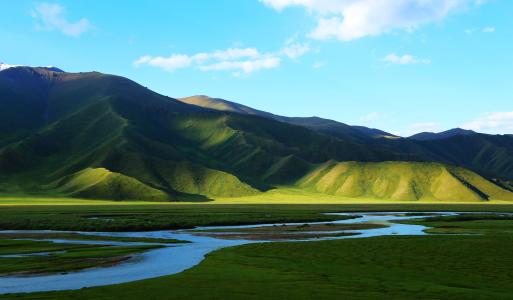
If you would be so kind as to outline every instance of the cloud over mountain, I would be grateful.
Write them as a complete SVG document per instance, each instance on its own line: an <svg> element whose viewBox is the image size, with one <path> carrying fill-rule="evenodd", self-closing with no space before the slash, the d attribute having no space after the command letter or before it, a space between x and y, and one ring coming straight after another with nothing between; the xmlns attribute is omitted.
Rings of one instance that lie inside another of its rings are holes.
<svg viewBox="0 0 513 300"><path fill-rule="evenodd" d="M513 133L513 111L508 111L504 112L491 112L482 114L482 115L474 120L463 125L463 128L472 130L485 132L492 133Z"/></svg>
<svg viewBox="0 0 513 300"><path fill-rule="evenodd" d="M296 59L304 55L310 51L309 45L298 43L289 40L280 50L273 52L262 52L255 48L231 48L209 52L203 52L192 54L172 54L169 56L154 56L148 55L142 56L133 63L136 68L145 65L156 67L169 71L192 67L204 72L217 71L230 71L234 75L248 74L265 69L271 69L279 67L283 58Z"/></svg>
<svg viewBox="0 0 513 300"><path fill-rule="evenodd" d="M30 15L37 21L36 25L36 29L40 30L51 31L56 30L66 35L76 37L94 28L93 24L88 19L84 18L74 22L67 19L65 15L66 8L58 4L42 3L35 6Z"/></svg>

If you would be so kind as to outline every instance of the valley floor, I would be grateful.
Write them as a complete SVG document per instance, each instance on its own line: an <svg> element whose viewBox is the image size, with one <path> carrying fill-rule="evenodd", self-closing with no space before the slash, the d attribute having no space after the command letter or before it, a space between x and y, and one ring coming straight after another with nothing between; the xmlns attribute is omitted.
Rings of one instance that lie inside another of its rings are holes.
<svg viewBox="0 0 513 300"><path fill-rule="evenodd" d="M254 244L222 249L211 254L197 266L179 274L123 284L72 291L8 295L1 295L0 299L245 299L505 299L513 299L513 254L513 218L509 215L471 214L464 217L447 217L414 221L432 228L433 233L445 233L445 235L421 236L397 236L310 242L287 242ZM247 205L221 204L132 204L114 205L110 202L80 202L70 205L42 205L28 206L5 205L0 208L0 229L56 229L63 230L118 231L187 228L200 225L225 225L332 220L337 217L319 214L325 212L406 211L438 211L513 212L513 205L502 204L364 203L292 205L276 204Z"/></svg>

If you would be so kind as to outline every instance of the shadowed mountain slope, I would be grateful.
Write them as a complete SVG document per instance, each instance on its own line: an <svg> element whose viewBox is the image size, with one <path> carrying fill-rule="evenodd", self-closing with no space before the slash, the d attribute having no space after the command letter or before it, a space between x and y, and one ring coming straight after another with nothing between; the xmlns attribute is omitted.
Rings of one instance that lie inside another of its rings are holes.
<svg viewBox="0 0 513 300"><path fill-rule="evenodd" d="M257 115L301 126L344 140L354 141L372 148L377 148L382 150L396 153L403 157L411 157L409 160L447 163L465 167L492 178L496 177L509 179L513 179L513 135L488 135L458 128L439 133L421 133L407 138L400 138L383 131L360 126L351 126L334 121L315 117L305 118L292 118L279 116L253 109L230 101L204 96L194 96L187 98L179 99L186 103L197 105L201 107L225 111L232 111L237 113Z"/></svg>
<svg viewBox="0 0 513 300"><path fill-rule="evenodd" d="M351 139L358 142L367 141L377 137L394 137L394 135L383 131L362 126L352 126L339 122L318 117L286 117L255 109L250 107L226 100L218 98L213 98L202 95L178 99L185 103L195 105L200 107L229 112L259 116L309 128L315 131L342 139Z"/></svg>
<svg viewBox="0 0 513 300"><path fill-rule="evenodd" d="M122 181L161 191L171 199L199 199L218 196L239 196L253 194L271 187L273 182L263 175L286 156L294 155L310 163L318 163L329 159L375 161L395 159L400 157L394 153L318 134L308 129L257 116L246 116L205 109L159 95L125 78L97 73L63 73L41 68L16 67L0 72L0 100L5 118L1 119L2 136L0 152L0 188L7 192L13 191L51 193L53 183L81 173L92 174L90 168L116 174L117 180L101 181L101 189L95 187L91 193L66 191L71 194L86 197L101 197L99 190L109 199L132 199L137 197L135 192L127 192L116 187ZM304 175L299 173L287 175L294 178ZM145 192L141 192L140 199L147 199ZM111 186L113 191L107 191L106 186ZM139 187L136 191L148 191ZM160 195L151 199L163 199Z"/></svg>
<svg viewBox="0 0 513 300"><path fill-rule="evenodd" d="M459 128L455 128L449 130L437 133L431 132L424 132L418 133L409 137L409 139L417 140L422 141L435 140L448 138L456 136L465 135L474 135L478 133L471 130L467 130Z"/></svg>

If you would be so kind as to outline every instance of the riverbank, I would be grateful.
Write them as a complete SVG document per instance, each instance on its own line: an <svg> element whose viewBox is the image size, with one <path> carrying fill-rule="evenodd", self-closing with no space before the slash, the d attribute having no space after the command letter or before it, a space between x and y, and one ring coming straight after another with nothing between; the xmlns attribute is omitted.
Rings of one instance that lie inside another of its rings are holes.
<svg viewBox="0 0 513 300"><path fill-rule="evenodd" d="M179 274L123 284L72 291L10 295L0 296L0 299L133 299L227 299L257 299L375 299L379 298L398 299L510 299L513 288L511 264L512 258L513 237L510 233L513 228L513 222L507 218L494 219L481 214L472 218L445 218L432 221L429 226L448 226L471 229L486 229L485 234L465 235L390 236L319 241L315 242L259 243L227 248L211 253L200 265ZM415 224L427 224L422 220L416 220Z"/></svg>
<svg viewBox="0 0 513 300"><path fill-rule="evenodd" d="M308 241L396 235L424 235L425 226L412 224L402 224L393 221L410 220L424 218L426 214L408 213L383 213L361 213L356 215L351 213L333 213L341 219L333 222L289 223L282 224L274 223L258 225L199 227L194 230L127 232L120 233L100 232L96 233L97 240L89 239L85 240L64 238L56 239L48 238L49 234L56 235L60 232L38 231L16 231L0 232L2 234L30 235L32 239L44 242L52 242L62 244L73 244L112 245L121 247L142 245L118 240L122 238L127 239L146 239L179 240L191 242L183 244L156 244L159 248L147 251L137 256L129 263L121 263L110 266L101 265L97 268L62 274L46 274L38 275L31 269L30 273L34 276L20 277L7 275L0 277L0 294L10 293L64 290L117 284L179 273L196 265L209 253L218 249L257 242L285 241ZM0 257L0 265L17 260L23 262L24 258ZM58 260L60 255L70 254L66 250L64 253L50 254L44 260ZM90 233L78 232L69 232L68 235L86 235ZM439 213L435 216L450 216L454 213Z"/></svg>

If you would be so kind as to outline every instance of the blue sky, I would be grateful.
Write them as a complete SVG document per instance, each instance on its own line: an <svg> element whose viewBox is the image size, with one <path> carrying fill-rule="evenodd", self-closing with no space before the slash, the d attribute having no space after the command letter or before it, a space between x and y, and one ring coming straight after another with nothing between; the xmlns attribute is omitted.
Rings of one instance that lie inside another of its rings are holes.
<svg viewBox="0 0 513 300"><path fill-rule="evenodd" d="M490 133L513 133L513 1L505 0L220 0L132 1L49 1L45 2L0 0L0 62L36 66L54 65L71 72L96 70L128 77L158 92L175 98L199 94L223 98L275 113L290 116L320 116L348 123L375 127L402 135L423 131L439 131L455 127L464 127Z"/></svg>

